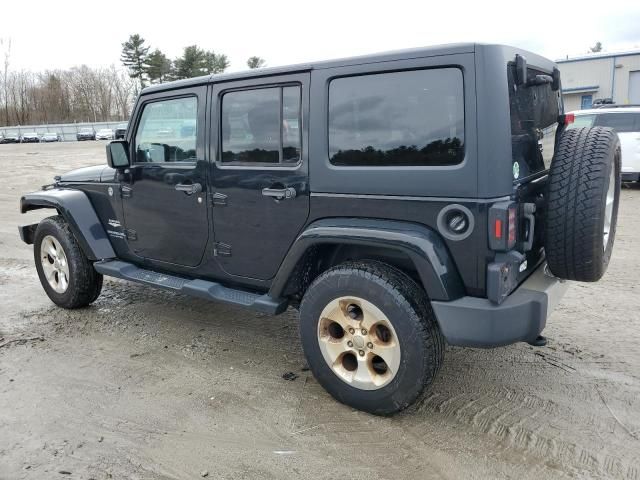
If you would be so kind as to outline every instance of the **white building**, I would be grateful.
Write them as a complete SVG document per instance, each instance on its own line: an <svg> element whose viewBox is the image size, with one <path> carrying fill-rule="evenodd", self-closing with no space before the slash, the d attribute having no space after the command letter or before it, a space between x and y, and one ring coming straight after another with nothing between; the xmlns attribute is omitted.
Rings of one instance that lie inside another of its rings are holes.
<svg viewBox="0 0 640 480"><path fill-rule="evenodd" d="M598 53L556 61L561 72L562 88L565 106L565 111L569 111L590 108L595 99L612 99L615 104L640 104L640 50L612 53Z"/></svg>

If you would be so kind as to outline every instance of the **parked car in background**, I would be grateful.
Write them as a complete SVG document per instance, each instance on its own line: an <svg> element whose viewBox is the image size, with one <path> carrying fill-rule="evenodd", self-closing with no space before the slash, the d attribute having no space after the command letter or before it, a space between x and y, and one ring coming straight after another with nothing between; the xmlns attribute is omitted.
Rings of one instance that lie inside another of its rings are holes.
<svg viewBox="0 0 640 480"><path fill-rule="evenodd" d="M573 112L576 120L567 128L576 128L598 126L613 128L617 133L621 143L622 181L632 182L640 182L640 107L636 106L631 107L619 106L601 107L594 109L582 110Z"/></svg>
<svg viewBox="0 0 640 480"><path fill-rule="evenodd" d="M21 143L36 143L40 142L40 138L36 132L27 132L22 134L21 139Z"/></svg>
<svg viewBox="0 0 640 480"><path fill-rule="evenodd" d="M128 125L127 123L123 123L118 125L117 126L114 133L114 139L124 139L125 137Z"/></svg>
<svg viewBox="0 0 640 480"><path fill-rule="evenodd" d="M113 140L114 136L113 130L109 129L100 129L96 134L96 140Z"/></svg>
<svg viewBox="0 0 640 480"><path fill-rule="evenodd" d="M96 133L94 129L90 127L84 127L86 128L81 128L76 135L77 140L79 141L92 140L96 140Z"/></svg>
<svg viewBox="0 0 640 480"><path fill-rule="evenodd" d="M40 141L43 142L47 143L52 142L57 142L62 141L62 137L56 132L47 132L41 137Z"/></svg>
<svg viewBox="0 0 640 480"><path fill-rule="evenodd" d="M0 138L0 143L20 143L20 138L19 134L15 133L5 133L1 140Z"/></svg>

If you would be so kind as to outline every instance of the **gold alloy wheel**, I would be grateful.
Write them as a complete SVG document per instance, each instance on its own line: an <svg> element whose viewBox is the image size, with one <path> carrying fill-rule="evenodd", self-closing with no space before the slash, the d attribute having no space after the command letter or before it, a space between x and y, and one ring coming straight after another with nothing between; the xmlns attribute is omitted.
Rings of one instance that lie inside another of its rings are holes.
<svg viewBox="0 0 640 480"><path fill-rule="evenodd" d="M57 239L51 235L47 235L42 239L40 250L40 257L44 275L47 281L53 290L60 294L64 293L67 289L69 284L69 269L66 255L61 245Z"/></svg>
<svg viewBox="0 0 640 480"><path fill-rule="evenodd" d="M318 341L323 356L328 365L339 378L353 387L364 390L375 390L387 385L395 376L399 368L401 355L400 344L392 324L383 312L370 302L358 297L340 297L330 302L322 311L318 325Z"/></svg>

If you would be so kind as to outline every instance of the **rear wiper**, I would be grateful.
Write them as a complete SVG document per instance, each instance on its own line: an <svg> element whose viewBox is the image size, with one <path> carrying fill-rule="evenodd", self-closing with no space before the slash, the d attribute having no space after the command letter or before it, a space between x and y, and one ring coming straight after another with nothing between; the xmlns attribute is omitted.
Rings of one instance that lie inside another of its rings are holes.
<svg viewBox="0 0 640 480"><path fill-rule="evenodd" d="M532 79L528 79L526 86L533 86L547 84L552 84L553 80L552 76L542 74L544 75L537 75Z"/></svg>

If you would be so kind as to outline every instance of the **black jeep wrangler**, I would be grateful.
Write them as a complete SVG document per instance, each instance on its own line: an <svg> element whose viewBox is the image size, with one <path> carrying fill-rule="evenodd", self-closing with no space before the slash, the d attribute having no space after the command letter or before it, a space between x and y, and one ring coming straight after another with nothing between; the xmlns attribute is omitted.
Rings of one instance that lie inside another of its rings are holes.
<svg viewBox="0 0 640 480"><path fill-rule="evenodd" d="M604 128L565 129L573 119L563 111L559 70L553 62L528 52L499 45L457 44L310 64L202 77L147 87L138 97L125 139L108 144L106 165L84 168L57 177L55 183L21 198L21 211L52 207L58 214L37 224L20 227L21 239L34 246L35 264L44 289L54 303L67 309L87 306L101 294L103 274L278 315L290 306L299 309L302 345L314 377L339 401L374 414L390 414L413 404L433 380L443 360L445 344L490 348L518 342L541 342L545 320L566 289L564 280L597 281L606 270L614 241L620 186L620 146L615 132Z"/></svg>

